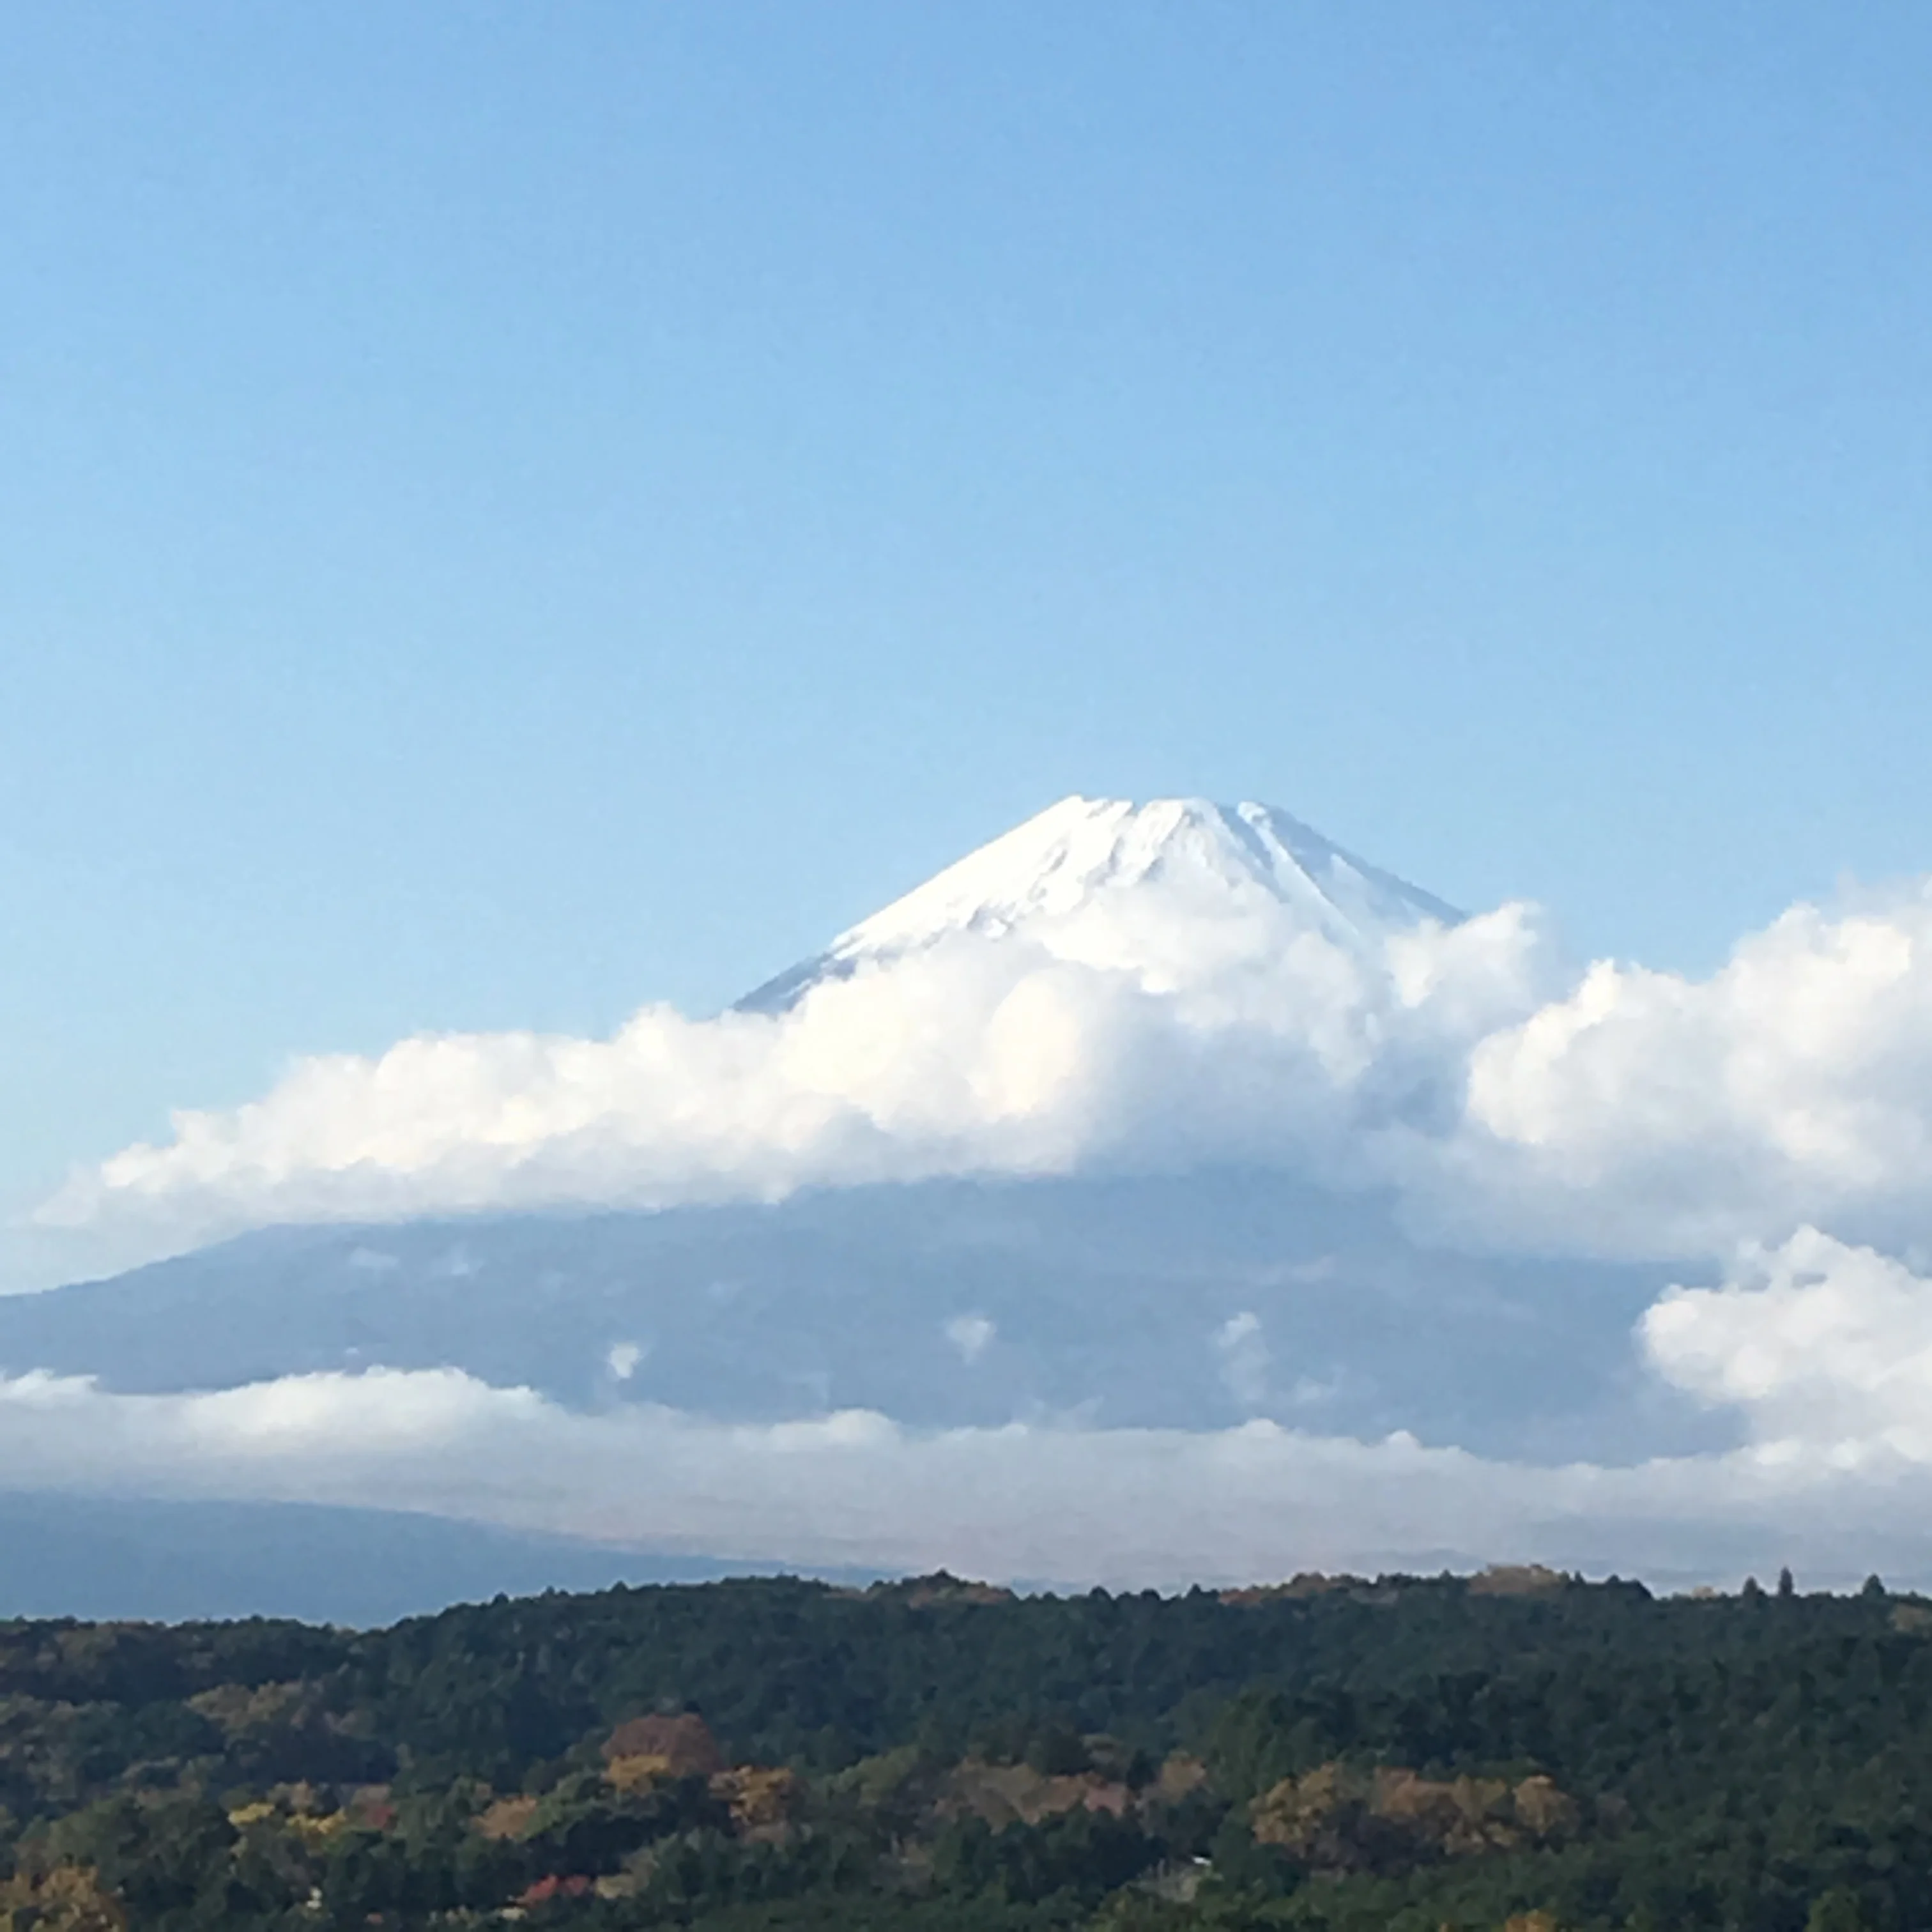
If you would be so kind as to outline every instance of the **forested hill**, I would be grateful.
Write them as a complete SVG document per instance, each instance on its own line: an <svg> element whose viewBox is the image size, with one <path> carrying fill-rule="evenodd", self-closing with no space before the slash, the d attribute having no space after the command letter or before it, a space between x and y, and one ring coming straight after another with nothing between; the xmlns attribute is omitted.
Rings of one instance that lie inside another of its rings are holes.
<svg viewBox="0 0 1932 1932"><path fill-rule="evenodd" d="M1304 1579L1272 1591L1022 1598L940 1576L856 1592L782 1579L494 1601L367 1634L263 1622L178 1626L0 1624L0 1907L16 1927L441 1925L878 1928L1903 1928L1932 1926L1932 1605L1871 1585L1853 1598L1773 1592L1658 1600L1640 1586L1517 1570L1468 1579Z"/></svg>

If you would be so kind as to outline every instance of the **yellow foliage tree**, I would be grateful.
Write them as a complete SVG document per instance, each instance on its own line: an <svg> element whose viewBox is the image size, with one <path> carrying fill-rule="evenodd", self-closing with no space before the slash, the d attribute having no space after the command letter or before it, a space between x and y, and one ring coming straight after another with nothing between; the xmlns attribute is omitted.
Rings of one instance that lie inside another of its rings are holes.
<svg viewBox="0 0 1932 1932"><path fill-rule="evenodd" d="M128 1919L118 1898L101 1886L96 1873L90 1868L64 1864L40 1876L18 1875L0 1886L0 1928L8 1932L127 1932Z"/></svg>

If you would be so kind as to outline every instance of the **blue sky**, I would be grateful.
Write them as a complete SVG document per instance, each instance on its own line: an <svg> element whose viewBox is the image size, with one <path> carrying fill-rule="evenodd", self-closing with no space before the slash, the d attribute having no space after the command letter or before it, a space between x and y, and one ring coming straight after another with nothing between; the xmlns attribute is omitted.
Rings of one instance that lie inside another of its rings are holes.
<svg viewBox="0 0 1932 1932"><path fill-rule="evenodd" d="M14 936L0 959L0 1197L164 1128L168 1107L242 1101L297 1052L374 1048L424 1028L608 1028L646 997L715 1006L982 838L1066 792L1264 797L1451 899L1547 902L1577 946L1701 972L1792 899L1932 862L1927 622L1932 612L1932 161L1922 117L1932 17L1907 6L1094 5L255 8L17 8L0 95L0 870Z"/></svg>

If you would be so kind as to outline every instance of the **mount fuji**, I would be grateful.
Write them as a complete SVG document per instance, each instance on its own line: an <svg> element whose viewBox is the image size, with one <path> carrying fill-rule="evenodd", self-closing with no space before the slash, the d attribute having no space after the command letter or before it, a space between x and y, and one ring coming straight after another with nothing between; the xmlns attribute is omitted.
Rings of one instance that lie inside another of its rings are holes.
<svg viewBox="0 0 1932 1932"><path fill-rule="evenodd" d="M462 1208L398 1209L261 1215L273 1224L110 1278L0 1300L0 1368L90 1380L101 1394L154 1398L382 1372L452 1372L587 1416L647 1410L759 1429L862 1411L910 1429L998 1430L1013 1425L1214 1432L1261 1417L1335 1438L1408 1436L1540 1462L1708 1446L1724 1431L1640 1371L1631 1328L1665 1283L1657 1268L1460 1253L1418 1240L1387 1191L1214 1147L1198 1160L1138 1160L1132 1148L1002 1168L982 1151L1030 1120L1006 1076L962 1155L902 1175L819 1175L634 1206L530 1182L608 1150L574 1115L570 1135L512 1160L498 1124L489 1149L514 1183L502 1206L461 1196ZM1317 991L1346 982L1372 1042L1395 1036L1423 995L1396 983L1400 949L1453 945L1464 915L1270 806L1177 799L1137 804L1072 797L975 851L750 993L718 1022L726 1042L793 1041L796 1029L866 1014L910 972L944 967L970 988L1020 960L1079 976L1054 992L1054 1024L1085 1025L1089 1006L1127 987L1139 1012L1280 997L1265 976L1286 958ZM998 979L993 1012L1020 1067L1062 1050ZM882 1036L914 1068L956 995L947 979ZM238 1126L191 1148L199 1178L240 1144ZM811 1050L844 1078L846 1032ZM151 1192L170 1153L136 1149ZM974 1102L997 1085L976 1064L963 1084ZM241 1584L210 1609L261 1606ZM1322 1050L1342 1064L1367 1050L1346 1039ZM897 1119L868 1097L870 1132Z"/></svg>

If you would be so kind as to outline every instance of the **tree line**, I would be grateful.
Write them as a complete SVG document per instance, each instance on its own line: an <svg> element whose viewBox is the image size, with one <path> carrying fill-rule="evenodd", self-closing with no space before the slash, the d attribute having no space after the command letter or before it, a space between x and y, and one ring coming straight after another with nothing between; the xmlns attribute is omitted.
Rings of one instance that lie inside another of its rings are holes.
<svg viewBox="0 0 1932 1932"><path fill-rule="evenodd" d="M495 1600L364 1633L262 1620L174 1627L46 1621L0 1624L0 1916L20 1928L531 1926L925 1932L1190 1932L1190 1928L1648 1932L1700 1927L1762 1932L1893 1932L1931 1924L1932 1606L1876 1582L1853 1597L1761 1590L1680 1598L1528 1568L1466 1577L1300 1578L1271 1590L1020 1596L940 1576L858 1590L783 1578Z"/></svg>

